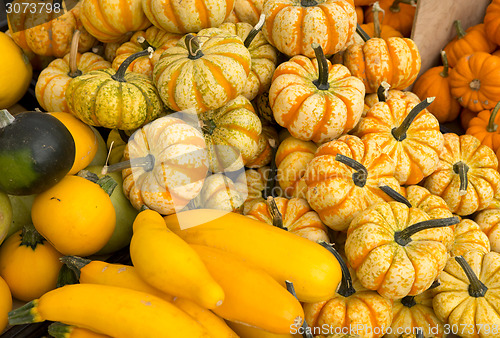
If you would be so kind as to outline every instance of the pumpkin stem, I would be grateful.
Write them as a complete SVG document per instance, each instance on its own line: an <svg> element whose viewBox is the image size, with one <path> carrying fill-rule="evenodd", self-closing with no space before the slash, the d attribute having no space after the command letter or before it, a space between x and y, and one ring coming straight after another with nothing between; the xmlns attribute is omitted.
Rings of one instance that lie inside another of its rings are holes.
<svg viewBox="0 0 500 338"><path fill-rule="evenodd" d="M131 63L135 60L139 58L144 56L148 56L150 58L152 57L153 53L154 52L152 47L149 48L140 52L135 53L126 58L120 66L114 75L111 76L112 79L119 82L126 82L125 78L124 77L127 70Z"/></svg>
<svg viewBox="0 0 500 338"><path fill-rule="evenodd" d="M36 249L37 245L42 244L44 243L45 239L35 228L33 224L27 224L23 226L20 236L21 236L21 241L20 245L31 247L32 251Z"/></svg>
<svg viewBox="0 0 500 338"><path fill-rule="evenodd" d="M261 14L258 22L252 29L247 36L244 41L244 46L248 49L254 39L261 30L265 22L265 14Z"/></svg>
<svg viewBox="0 0 500 338"><path fill-rule="evenodd" d="M318 5L318 2L315 0L301 0L301 6L304 7L312 7Z"/></svg>
<svg viewBox="0 0 500 338"><path fill-rule="evenodd" d="M120 129L118 129L118 132L120 137L123 142L128 143L130 136L125 133L126 132Z"/></svg>
<svg viewBox="0 0 500 338"><path fill-rule="evenodd" d="M48 326L48 332L50 336L51 337L58 338L62 338L69 337L71 334L73 327L74 326L66 324L59 322L54 322Z"/></svg>
<svg viewBox="0 0 500 338"><path fill-rule="evenodd" d="M416 327L416 338L425 338L423 334L423 332L422 328L418 327L417 329Z"/></svg>
<svg viewBox="0 0 500 338"><path fill-rule="evenodd" d="M8 315L8 321L10 325L16 325L34 323L43 321L41 317L37 313L38 304L39 300L35 299L16 309L9 312Z"/></svg>
<svg viewBox="0 0 500 338"><path fill-rule="evenodd" d="M488 123L486 130L491 133L496 132L498 127L498 126L495 122L498 111L500 108L500 100L495 106L490 115Z"/></svg>
<svg viewBox="0 0 500 338"><path fill-rule="evenodd" d="M459 175L460 180L459 195L462 196L466 194L467 192L468 182L468 178L467 174L469 169L468 165L461 161L459 161L453 165L453 171L457 174Z"/></svg>
<svg viewBox="0 0 500 338"><path fill-rule="evenodd" d="M69 70L68 76L74 78L78 76L82 75L82 73L77 67L77 59L78 49L79 39L81 34L79 30L75 30L73 36L71 43L70 51L69 56L69 64L70 72Z"/></svg>
<svg viewBox="0 0 500 338"><path fill-rule="evenodd" d="M412 206L410 202L402 195L389 186L385 185L380 185L379 188L385 193L389 196L396 201L404 204L410 208L412 208Z"/></svg>
<svg viewBox="0 0 500 338"><path fill-rule="evenodd" d="M205 120L201 121L201 128L204 133L211 135L217 127L216 123L212 120L208 119L210 120Z"/></svg>
<svg viewBox="0 0 500 338"><path fill-rule="evenodd" d="M266 203L268 207L269 213L272 218L273 226L284 230L288 230L287 228L283 226L283 220L282 215L278 208L275 200L272 196L268 196L270 197L267 197Z"/></svg>
<svg viewBox="0 0 500 338"><path fill-rule="evenodd" d="M60 261L66 266L73 271L77 278L80 279L81 271L81 269L90 263L91 263L91 260L76 256L64 256L59 258Z"/></svg>
<svg viewBox="0 0 500 338"><path fill-rule="evenodd" d="M467 33L466 32L463 28L460 20L456 20L455 19L454 24L457 34L457 39L461 39L465 37Z"/></svg>
<svg viewBox="0 0 500 338"><path fill-rule="evenodd" d="M62 287L62 286L74 284L78 283L78 279L74 272L67 266L63 264L59 272L56 284L56 288Z"/></svg>
<svg viewBox="0 0 500 338"><path fill-rule="evenodd" d="M364 42L367 42L370 38L370 36L363 30L359 24L357 24L356 29L356 33L362 38Z"/></svg>
<svg viewBox="0 0 500 338"><path fill-rule="evenodd" d="M435 97L429 97L422 101L413 108L406 117L403 121L399 127L392 129L392 134L394 138L398 141L403 141L407 136L407 131L411 124L418 114L430 105L434 101Z"/></svg>
<svg viewBox="0 0 500 338"><path fill-rule="evenodd" d="M266 181L266 186L263 192L263 197L266 201L270 196L274 197L278 197L277 196L275 192L276 180L277 171L276 158L277 148L275 145L273 148L272 146L271 160L269 174L269 176Z"/></svg>
<svg viewBox="0 0 500 338"><path fill-rule="evenodd" d="M440 55L441 53L441 58L443 65L443 70L440 74L441 77L446 78L448 77L449 69L449 65L447 55L445 51L443 50L441 50Z"/></svg>
<svg viewBox="0 0 500 338"><path fill-rule="evenodd" d="M3 109L1 110L0 111L0 129L2 129L13 123L15 119L14 116L11 115L7 109Z"/></svg>
<svg viewBox="0 0 500 338"><path fill-rule="evenodd" d="M415 296L405 296L405 297L401 299L401 304L406 307L410 308L416 305L417 304L415 300Z"/></svg>
<svg viewBox="0 0 500 338"><path fill-rule="evenodd" d="M400 231L397 231L394 236L394 239L396 243L402 246L406 246L408 244L412 241L411 236L423 230L434 228L445 227L453 225L458 224L460 221L458 217L448 217L450 218L435 219L419 222L412 225Z"/></svg>
<svg viewBox="0 0 500 338"><path fill-rule="evenodd" d="M357 171L352 174L352 179L355 185L359 187L364 187L366 183L368 174L368 172L365 166L353 159L341 154L337 154L335 158L335 160L340 162L346 165L355 170Z"/></svg>
<svg viewBox="0 0 500 338"><path fill-rule="evenodd" d="M413 6L416 5L416 0L394 0L392 4L389 8L390 11L394 13L399 13L401 9L400 7L400 3L411 5Z"/></svg>
<svg viewBox="0 0 500 338"><path fill-rule="evenodd" d="M379 102L386 102L387 98L388 91L390 87L390 84L385 81L383 81L380 85L377 90L377 97Z"/></svg>
<svg viewBox="0 0 500 338"><path fill-rule="evenodd" d="M381 25L379 15L379 13L382 13L382 22L383 20L385 15L385 11L381 8L378 1L377 1L372 5L373 19L374 31L374 35L377 39L381 37Z"/></svg>
<svg viewBox="0 0 500 338"><path fill-rule="evenodd" d="M137 41L141 47L145 50L149 49L147 48L152 48L154 52L157 49L149 43L143 36L139 36L138 38L137 36Z"/></svg>
<svg viewBox="0 0 500 338"><path fill-rule="evenodd" d="M331 252L335 257L339 263L341 268L342 274L342 279L341 284L338 290L337 289L337 293L344 297L348 297L354 294L356 291L353 286L352 278L350 274L349 270L346 264L338 252L334 248L331 244L322 241L318 243Z"/></svg>
<svg viewBox="0 0 500 338"><path fill-rule="evenodd" d="M436 288L442 284L438 281L440 280L434 280L430 287L429 286L428 290Z"/></svg>
<svg viewBox="0 0 500 338"><path fill-rule="evenodd" d="M117 182L111 177L107 175L106 175L101 178L98 177L98 175L87 170L83 169L78 172L77 175L99 185L110 197L117 185Z"/></svg>
<svg viewBox="0 0 500 338"><path fill-rule="evenodd" d="M113 164L109 166L104 166L101 172L104 175L111 172L121 171L125 169L137 167L142 167L144 171L148 172L154 169L155 163L155 158L151 153L143 157L135 158L117 163Z"/></svg>
<svg viewBox="0 0 500 338"><path fill-rule="evenodd" d="M185 44L189 53L188 58L192 60L195 60L201 58L204 54L201 48L199 41L197 37L191 34L187 34L185 38Z"/></svg>
<svg viewBox="0 0 500 338"><path fill-rule="evenodd" d="M299 317L295 318L294 322L291 326L297 327L302 321L302 326L303 330L302 337L305 338L314 338L309 328L307 323L304 319L299 316ZM293 283L287 280L285 280L286 287L288 292L289 292L298 300L294 287Z"/></svg>
<svg viewBox="0 0 500 338"><path fill-rule="evenodd" d="M460 265L468 279L470 283L468 289L469 295L475 298L484 297L488 289L479 279L472 269L463 256L456 256L455 259L459 265Z"/></svg>
<svg viewBox="0 0 500 338"><path fill-rule="evenodd" d="M329 84L328 79L329 75L328 62L325 56L321 47L318 43L312 43L311 46L315 53L316 58L318 65L318 71L319 75L318 79L314 80L313 83L320 90L329 90Z"/></svg>

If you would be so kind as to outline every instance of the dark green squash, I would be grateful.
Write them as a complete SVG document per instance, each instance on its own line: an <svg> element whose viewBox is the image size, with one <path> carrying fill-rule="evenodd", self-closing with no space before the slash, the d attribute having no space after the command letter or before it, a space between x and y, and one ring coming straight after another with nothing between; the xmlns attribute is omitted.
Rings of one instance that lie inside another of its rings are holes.
<svg viewBox="0 0 500 338"><path fill-rule="evenodd" d="M71 134L64 124L51 115L40 112L23 112L14 117L6 110L0 110L0 189L11 195L28 195L40 193L58 183L69 171L73 164L75 156L75 144Z"/></svg>

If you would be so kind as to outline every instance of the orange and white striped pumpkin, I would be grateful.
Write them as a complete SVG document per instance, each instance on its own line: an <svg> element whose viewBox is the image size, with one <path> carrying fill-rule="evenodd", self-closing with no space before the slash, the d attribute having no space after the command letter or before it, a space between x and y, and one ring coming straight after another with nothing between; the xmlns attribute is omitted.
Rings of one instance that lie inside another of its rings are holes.
<svg viewBox="0 0 500 338"><path fill-rule="evenodd" d="M267 125L262 125L262 131L259 137L258 148L256 153L256 157L253 158L246 163L246 168L258 168L270 164L271 161L274 154L273 149L277 147L278 143L278 134L276 130L271 126Z"/></svg>
<svg viewBox="0 0 500 338"><path fill-rule="evenodd" d="M477 223L481 229L488 237L490 245L491 251L494 251L500 253L500 209L488 209L480 212L476 215L474 219Z"/></svg>
<svg viewBox="0 0 500 338"><path fill-rule="evenodd" d="M229 22L233 23L244 22L248 23L254 26L258 23L262 10L265 0L235 0L233 10L230 15L226 18L225 22Z"/></svg>
<svg viewBox="0 0 500 338"><path fill-rule="evenodd" d="M243 207L245 191L241 191L239 186L232 181L231 178L224 174L217 173L208 176L205 180L200 193L194 200L194 204L197 208L222 210L232 212L240 212Z"/></svg>
<svg viewBox="0 0 500 338"><path fill-rule="evenodd" d="M462 255L469 251L475 250L480 251L484 253L488 253L491 249L489 240L487 235L482 231L480 226L475 221L468 219L462 219L460 223L455 226L454 233L454 242L450 255L453 257Z"/></svg>

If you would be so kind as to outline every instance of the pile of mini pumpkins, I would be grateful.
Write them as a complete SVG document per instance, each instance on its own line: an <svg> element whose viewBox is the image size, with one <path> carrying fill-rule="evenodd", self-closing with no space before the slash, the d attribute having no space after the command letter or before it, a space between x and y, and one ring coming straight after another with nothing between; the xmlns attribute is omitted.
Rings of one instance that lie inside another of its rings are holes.
<svg viewBox="0 0 500 338"><path fill-rule="evenodd" d="M450 332L462 337L490 337L500 334L500 195L500 133L497 129L499 104L500 58L494 52L500 43L500 0L492 0L483 23L465 30L456 21L457 37L442 50L443 66L430 69L417 79L421 63L418 47L409 39L416 1L398 0L300 0L215 0L193 1L144 0L122 1L81 0L72 10L43 24L25 29L34 19L29 12L8 18L11 38L30 56L34 68L41 69L34 92L43 110L71 114L88 126L110 129L107 145L108 157L93 174L79 171L89 165L97 151L97 142L73 136L77 152L94 143L69 174L36 197L32 212L39 242L42 235L63 255L65 242L72 242L71 254L87 256L100 252L113 235L112 226L76 253L73 248L82 235L51 233L53 215L69 211L52 203L54 192L65 194L63 200L76 194L69 189L89 180L106 185L105 172L121 171L119 193L129 201L132 211L127 214L128 241L132 235L132 221L139 210L151 209L165 216L192 209L216 209L239 213L319 243L334 243L342 269L342 280L334 297L313 303L302 303L305 317L304 330L322 338L334 333L354 333L361 337L443 337ZM456 119L459 113L467 134L442 133L439 124ZM264 330L246 327L237 332L242 337L266 337ZM0 276L5 253L7 240L0 250ZM128 245L122 241L104 253L108 253ZM414 84L413 92L403 90ZM115 203L106 210L117 210Z"/></svg>

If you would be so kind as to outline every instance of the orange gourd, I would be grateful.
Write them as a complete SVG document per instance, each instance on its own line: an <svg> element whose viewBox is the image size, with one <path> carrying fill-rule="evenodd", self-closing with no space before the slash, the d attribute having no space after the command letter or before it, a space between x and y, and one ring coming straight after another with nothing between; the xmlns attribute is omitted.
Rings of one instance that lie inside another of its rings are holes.
<svg viewBox="0 0 500 338"><path fill-rule="evenodd" d="M479 225L475 221L468 219L463 219L455 226L454 233L454 243L449 255L453 257L462 255L469 251L474 251L474 250L486 253L490 252L490 243L488 237L481 229Z"/></svg>
<svg viewBox="0 0 500 338"><path fill-rule="evenodd" d="M455 120L460 112L461 107L457 100L452 96L450 91L449 68L448 60L446 52L442 50L441 55L443 66L432 67L422 74L415 83L412 90L418 96L423 98L428 97L436 97L432 105L427 108L438 120L441 123L447 122Z"/></svg>
<svg viewBox="0 0 500 338"><path fill-rule="evenodd" d="M468 129L470 121L472 120L472 118L476 117L478 113L476 112L474 112L466 108L462 108L460 112L460 121L461 125L464 130L464 131Z"/></svg>
<svg viewBox="0 0 500 338"><path fill-rule="evenodd" d="M492 209L484 210L475 215L474 219L477 223L481 229L488 237L490 245L492 251L500 253L500 209Z"/></svg>
<svg viewBox="0 0 500 338"><path fill-rule="evenodd" d="M492 0L488 6L485 13L484 22L486 33L489 40L500 46L500 0Z"/></svg>
<svg viewBox="0 0 500 338"><path fill-rule="evenodd" d="M496 44L487 39L485 25L481 23L470 27L465 31L462 26L460 20L455 20L454 25L456 30L457 36L444 47L444 50L447 54L450 67L455 67L459 59L464 56L478 52L483 52L490 53L494 51L496 47Z"/></svg>
<svg viewBox="0 0 500 338"><path fill-rule="evenodd" d="M259 137L258 145L258 149L255 157L247 162L246 165L247 168L259 168L268 165L271 161L273 156L275 155L274 150L278 144L278 134L276 130L273 126L263 125L262 127L262 131Z"/></svg>
<svg viewBox="0 0 500 338"><path fill-rule="evenodd" d="M357 23L361 25L362 24L364 23L364 14L363 7L359 6L355 6L355 8L357 19Z"/></svg>
<svg viewBox="0 0 500 338"><path fill-rule="evenodd" d="M415 0L380 0L379 2L380 8L385 12L381 13L377 13L380 22L385 25L392 27L397 31L401 32L402 35L406 37L410 37L414 18L416 10ZM372 8L368 7L365 11L365 22L374 22L374 12Z"/></svg>
<svg viewBox="0 0 500 338"><path fill-rule="evenodd" d="M500 132L498 129L498 123L500 123L500 115L497 114L500 107L500 103L496 103L498 104L491 110L484 110L478 113L476 117L475 117L470 120L468 129L466 130L466 134L471 135L475 137L480 140L483 145L490 147L493 151L497 152L500 148Z"/></svg>

